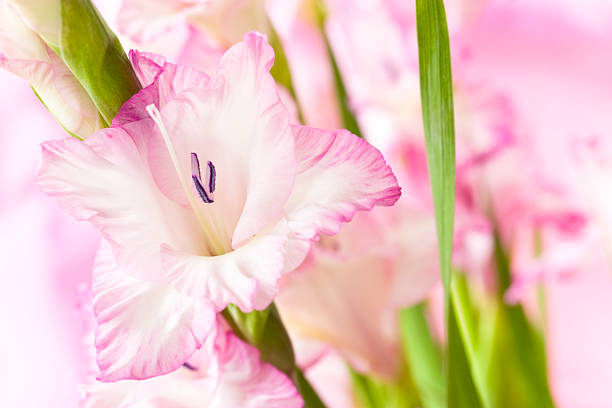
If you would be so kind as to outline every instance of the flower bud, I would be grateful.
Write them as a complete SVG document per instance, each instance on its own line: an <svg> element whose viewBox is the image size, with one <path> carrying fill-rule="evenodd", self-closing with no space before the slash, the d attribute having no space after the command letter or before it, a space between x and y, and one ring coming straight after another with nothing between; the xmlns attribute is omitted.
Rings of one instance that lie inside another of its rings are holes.
<svg viewBox="0 0 612 408"><path fill-rule="evenodd" d="M0 66L29 82L39 98L60 124L70 133L81 138L85 138L103 125L97 109L83 87L56 53L43 40L40 36L31 29L31 25L24 19L16 5L10 0L0 0L0 58Z"/></svg>
<svg viewBox="0 0 612 408"><path fill-rule="evenodd" d="M54 49L58 49L60 43L62 23L62 19L61 0L8 0L9 3L12 3L28 26L41 37L43 38L46 43Z"/></svg>

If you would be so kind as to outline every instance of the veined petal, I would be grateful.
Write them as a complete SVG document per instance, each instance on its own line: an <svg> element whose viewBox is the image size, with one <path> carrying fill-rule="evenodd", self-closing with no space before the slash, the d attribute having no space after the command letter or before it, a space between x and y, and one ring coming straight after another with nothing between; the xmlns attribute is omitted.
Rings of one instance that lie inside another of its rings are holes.
<svg viewBox="0 0 612 408"><path fill-rule="evenodd" d="M93 307L97 322L96 337L97 361L101 372L98 378L103 381L114 381L122 379L143 379L168 373L182 366L195 351L200 348L215 323L215 314L213 306L206 299L195 299L184 296L169 285L161 283L150 283L139 280L127 274L118 266L107 242L102 242L95 262L92 287Z"/></svg>
<svg viewBox="0 0 612 408"><path fill-rule="evenodd" d="M332 346L346 357L358 371L373 372L391 378L397 373L399 353L395 320L396 309L390 306L388 301L395 275L392 261L389 257L372 254L348 257L313 248L313 260L287 277L277 298L279 309L289 329L297 337L322 341Z"/></svg>
<svg viewBox="0 0 612 408"><path fill-rule="evenodd" d="M192 212L165 198L156 187L146 163L141 157L132 139L121 128L109 128L96 133L83 142L71 138L42 143L42 160L37 177L37 184L46 193L57 198L61 207L71 215L80 220L89 220L109 242L117 261L126 272L145 280L157 280L161 279L160 243L167 243L177 248L195 253L205 253L201 232L198 228Z"/></svg>
<svg viewBox="0 0 612 408"><path fill-rule="evenodd" d="M176 251L166 246L162 250L162 260L168 281L179 291L197 299L203 297L210 300L215 306L217 311L221 311L230 303L235 304L244 312L264 309L271 303L278 291L278 282L283 271L285 250L288 232L284 224L271 233L258 235L234 251L220 256L210 257L192 255Z"/></svg>
<svg viewBox="0 0 612 408"><path fill-rule="evenodd" d="M343 222L351 220L358 210L370 210L375 205L391 206L399 199L401 192L394 175L379 151L362 139L344 130L334 132L301 126L292 126L298 163L297 175L294 188L285 209L294 240L310 241L316 238L320 232L329 235L337 234ZM296 262L301 262L306 255L305 251L310 245L295 243L290 246L292 251L291 258ZM298 265L288 264L286 268L291 269Z"/></svg>
<svg viewBox="0 0 612 408"><path fill-rule="evenodd" d="M95 382L84 387L85 395L83 408L130 408L134 407L179 408L302 408L303 402L290 379L269 364L261 362L257 349L239 340L226 326L222 320L218 319L216 334L209 336L204 347L189 360L189 367L182 367L169 374L140 381L123 381L115 383L105 383Z"/></svg>
<svg viewBox="0 0 612 408"><path fill-rule="evenodd" d="M160 106L160 111L178 157L187 159L181 161L181 172L190 178L189 157L194 151L200 159L213 162L217 170L217 187L214 204L207 205L205 210L213 214L212 218L219 219L232 243L232 248L236 248L267 226L275 224L280 217L294 181L295 167L294 141L290 132L288 111L280 101L276 85L269 72L273 62L273 51L261 34L248 33L243 41L230 48L223 56L217 71L206 86L193 86ZM156 180L177 179L177 175L164 173L162 169L168 169L170 160L162 139L155 133L151 140L151 151L157 164L153 170ZM184 204L184 200L175 192L164 190L165 194L176 202ZM179 185L173 181L167 185Z"/></svg>
<svg viewBox="0 0 612 408"><path fill-rule="evenodd" d="M260 362L259 350L241 341L232 332L225 332L224 352L220 360L222 376L214 401L211 408L293 408L300 408L304 405L302 399L289 378L269 364Z"/></svg>
<svg viewBox="0 0 612 408"><path fill-rule="evenodd" d="M113 126L123 126L129 123L150 118L146 110L147 106L153 104L159 108L163 107L167 102L178 96L187 89L206 86L210 78L204 73L192 67L167 63L165 57L152 53L140 52L136 50L131 50L129 56L135 71L144 88L126 102L121 108L118 114L113 120Z"/></svg>
<svg viewBox="0 0 612 408"><path fill-rule="evenodd" d="M277 87L270 73L274 58L274 52L263 35L253 32L245 34L244 41L230 48L222 58L219 69L213 80L216 86L222 84L224 91L223 108L220 113L219 123L223 123L230 128L220 132L218 136L230 134L234 147L242 143L243 153L248 159L248 174L246 199L239 219L232 236L232 247L235 248L281 215L283 207L293 186L296 162L293 154L294 142L290 133L288 112L282 104L278 95ZM241 115L241 121L230 120L227 116Z"/></svg>

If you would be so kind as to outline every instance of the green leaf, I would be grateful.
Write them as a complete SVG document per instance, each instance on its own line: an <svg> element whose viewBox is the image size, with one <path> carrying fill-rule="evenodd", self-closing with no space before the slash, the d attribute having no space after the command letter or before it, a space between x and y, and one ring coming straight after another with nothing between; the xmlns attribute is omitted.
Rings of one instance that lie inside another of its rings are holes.
<svg viewBox="0 0 612 408"><path fill-rule="evenodd" d="M244 313L236 306L230 305L223 311L223 315L234 331L241 339L256 347L260 352L262 360L270 363L290 377L293 376L295 368L295 360L293 348L289 337L274 304L262 311L255 311L248 313Z"/></svg>
<svg viewBox="0 0 612 408"><path fill-rule="evenodd" d="M422 110L429 170L435 213L441 275L445 293L445 313L447 325L448 348L447 365L447 406L457 407L476 408L483 405L485 390L479 387L482 383L480 375L475 382L473 376L479 370L474 353L474 345L470 343L471 335L464 323L469 311L463 309L463 303L455 300L452 291L452 257L455 187L455 154L453 96L449 39L443 0L416 0L417 35L419 50L419 68Z"/></svg>
<svg viewBox="0 0 612 408"><path fill-rule="evenodd" d="M435 210L441 272L446 294L450 293L451 267L455 190L455 151L452 80L448 32L443 4L442 0L416 0L417 12L417 30L419 50L419 63L422 110L429 169Z"/></svg>
<svg viewBox="0 0 612 408"><path fill-rule="evenodd" d="M417 408L422 406L421 402L418 396L418 392L407 370L398 378L396 382L387 381L362 374L349 367L354 390L357 398L363 408L377 408L381 407L390 408Z"/></svg>
<svg viewBox="0 0 612 408"><path fill-rule="evenodd" d="M508 259L502 247L499 237L495 238L495 256L498 280L497 309L494 334L492 341L492 358L490 363L488 380L494 396L494 406L501 408L523 407L528 408L553 408L554 404L548 385L545 343L541 334L528 320L521 305L510 305L506 304L503 297L510 284L510 271Z"/></svg>
<svg viewBox="0 0 612 408"><path fill-rule="evenodd" d="M453 277L450 300L449 320L447 325L449 344L448 353L449 357L448 368L448 401L452 406L463 407L476 407L481 406L492 407L490 395L486 382L482 350L479 350L477 313L470 300L467 282L464 276L458 275Z"/></svg>
<svg viewBox="0 0 612 408"><path fill-rule="evenodd" d="M304 120L302 110L300 106L300 102L295 91L288 61L281 40L272 23L268 22L269 34L268 36L270 44L274 50L275 56L274 64L271 69L270 73L276 82L286 88L292 97L296 105L299 123L304 123Z"/></svg>
<svg viewBox="0 0 612 408"><path fill-rule="evenodd" d="M108 126L123 104L123 103L140 90L141 86L119 41L103 20L94 6L89 0L61 0L62 30L58 53L63 60L87 92Z"/></svg>
<svg viewBox="0 0 612 408"><path fill-rule="evenodd" d="M330 44L325 28L325 21L327 14L326 8L323 1L317 0L314 4L318 26L324 40L332 70L338 105L340 112L344 128L348 130L359 137L363 136L357 121L352 111L349 106L349 100L344 81L340 72L338 64Z"/></svg>
<svg viewBox="0 0 612 408"><path fill-rule="evenodd" d="M400 328L404 354L406 362L425 408L441 408L445 406L446 394L444 380L441 350L432 337L425 315L425 304L421 304L401 310L400 315Z"/></svg>
<svg viewBox="0 0 612 408"><path fill-rule="evenodd" d="M296 367L294 375L294 382L297 386L300 393L304 401L304 408L326 408L324 404L319 397L313 388L300 369Z"/></svg>

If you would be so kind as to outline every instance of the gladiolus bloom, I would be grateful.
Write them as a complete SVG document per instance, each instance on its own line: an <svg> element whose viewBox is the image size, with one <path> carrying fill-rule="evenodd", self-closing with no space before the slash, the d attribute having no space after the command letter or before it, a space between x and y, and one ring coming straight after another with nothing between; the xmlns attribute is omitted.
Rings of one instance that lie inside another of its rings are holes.
<svg viewBox="0 0 612 408"><path fill-rule="evenodd" d="M167 373L181 366L201 346L215 323L215 314L232 302L245 312L266 308L277 294L279 278L299 265L320 233L333 234L359 210L369 210L375 205L393 205L401 193L395 177L377 149L346 131L328 131L289 124L289 113L279 99L276 85L269 73L275 55L261 34L251 33L226 52L212 77L189 67L166 63L161 56L132 53L133 64L145 88L124 105L110 129L102 129L82 143L73 139L43 143L43 158L37 182L44 191L57 198L64 209L78 219L91 221L108 243L110 249L99 254L93 278L94 311L98 322L96 344L102 380L140 379Z"/></svg>

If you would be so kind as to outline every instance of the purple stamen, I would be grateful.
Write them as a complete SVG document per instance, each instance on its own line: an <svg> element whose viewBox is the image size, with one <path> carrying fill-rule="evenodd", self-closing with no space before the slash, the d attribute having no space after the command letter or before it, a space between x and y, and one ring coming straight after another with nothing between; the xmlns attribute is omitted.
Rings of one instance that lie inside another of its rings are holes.
<svg viewBox="0 0 612 408"><path fill-rule="evenodd" d="M208 161L207 164L206 178L209 182L209 191L213 194L215 190L216 176L216 170L214 164L210 161Z"/></svg>
<svg viewBox="0 0 612 408"><path fill-rule="evenodd" d="M208 161L206 171L206 183L202 182L199 160L197 154L192 152L191 155L191 159L192 179L199 195L205 203L210 203L214 202L214 198L212 194L215 188L216 171L212 162ZM206 187L208 187L208 192L206 188Z"/></svg>

